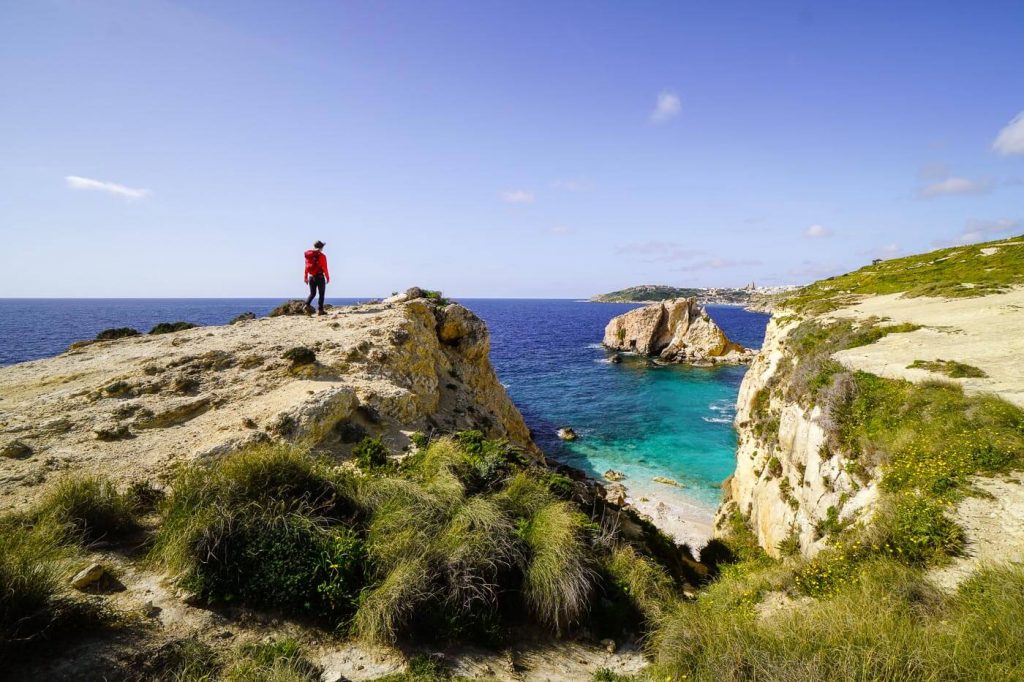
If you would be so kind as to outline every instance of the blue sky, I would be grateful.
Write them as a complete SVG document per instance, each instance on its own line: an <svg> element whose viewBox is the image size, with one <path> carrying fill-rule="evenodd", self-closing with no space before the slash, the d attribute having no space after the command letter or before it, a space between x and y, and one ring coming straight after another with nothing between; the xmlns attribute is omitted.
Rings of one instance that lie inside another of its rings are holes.
<svg viewBox="0 0 1024 682"><path fill-rule="evenodd" d="M316 238L328 242L334 296L377 296L415 284L462 296L579 297L641 283L710 286L800 283L857 267L872 258L1024 232L1024 97L1024 2L876 2L836 3L726 2L102 2L38 0L0 6L0 296L284 296L301 294L302 251Z"/></svg>

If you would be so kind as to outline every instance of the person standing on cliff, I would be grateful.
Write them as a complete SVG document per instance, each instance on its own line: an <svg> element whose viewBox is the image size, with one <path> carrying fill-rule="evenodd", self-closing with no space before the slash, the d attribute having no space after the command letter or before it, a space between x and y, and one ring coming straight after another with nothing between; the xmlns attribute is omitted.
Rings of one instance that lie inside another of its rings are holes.
<svg viewBox="0 0 1024 682"><path fill-rule="evenodd" d="M304 283L309 284L309 294L305 305L310 306L314 297L318 295L318 315L325 315L324 302L326 285L330 280L326 256L322 251L325 243L318 239L313 245L313 249L307 250L304 255L305 260Z"/></svg>

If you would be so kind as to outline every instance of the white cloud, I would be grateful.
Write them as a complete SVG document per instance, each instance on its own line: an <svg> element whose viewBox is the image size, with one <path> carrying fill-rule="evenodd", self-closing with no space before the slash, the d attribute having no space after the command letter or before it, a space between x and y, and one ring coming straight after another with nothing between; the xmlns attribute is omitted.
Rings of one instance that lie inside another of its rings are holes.
<svg viewBox="0 0 1024 682"><path fill-rule="evenodd" d="M569 192L575 192L589 190L591 186L587 182L575 179L558 179L551 182L550 185L552 188Z"/></svg>
<svg viewBox="0 0 1024 682"><path fill-rule="evenodd" d="M695 261L684 265L676 269L686 271L712 269L723 269L761 265L762 261L746 259L734 259L714 257L704 259Z"/></svg>
<svg viewBox="0 0 1024 682"><path fill-rule="evenodd" d="M568 235L574 233L573 229L566 226L559 225L548 228L547 232L554 235Z"/></svg>
<svg viewBox="0 0 1024 682"><path fill-rule="evenodd" d="M661 123L667 121L680 113L681 107L681 102L679 97L674 93L667 91L663 91L658 94L656 106L650 117L651 121L655 123Z"/></svg>
<svg viewBox="0 0 1024 682"><path fill-rule="evenodd" d="M1022 111L1008 124L1000 131L992 145L993 150L1003 155L1024 154L1024 111Z"/></svg>
<svg viewBox="0 0 1024 682"><path fill-rule="evenodd" d="M923 188L920 192L921 197L931 197L949 195L978 194L987 192L992 188L992 184L991 180L971 180L966 178L956 177L950 177L946 179L929 185Z"/></svg>
<svg viewBox="0 0 1024 682"><path fill-rule="evenodd" d="M131 188L120 184L76 176L65 176L65 180L68 187L75 189L92 190L100 191L133 199L139 199L148 196L151 192L147 189L141 189Z"/></svg>
<svg viewBox="0 0 1024 682"><path fill-rule="evenodd" d="M647 241L649 242L636 242L623 245L617 251L621 254L642 256L641 260L648 263L659 262L670 262L691 259L706 255L706 251L689 248L674 242Z"/></svg>
<svg viewBox="0 0 1024 682"><path fill-rule="evenodd" d="M831 236L831 231L820 224L812 224L805 232L805 236L811 238L821 238Z"/></svg>
<svg viewBox="0 0 1024 682"><path fill-rule="evenodd" d="M972 219L967 222L963 233L956 238L953 243L963 244L986 241L1021 227L1021 221L1004 218L995 220L982 220Z"/></svg>
<svg viewBox="0 0 1024 682"><path fill-rule="evenodd" d="M501 193L501 198L506 202L520 204L533 203L535 198L533 192L522 190L507 190Z"/></svg>
<svg viewBox="0 0 1024 682"><path fill-rule="evenodd" d="M895 243L890 243L881 246L868 252L868 254L876 258L880 258L885 259L894 257L900 255L903 251L902 247Z"/></svg>

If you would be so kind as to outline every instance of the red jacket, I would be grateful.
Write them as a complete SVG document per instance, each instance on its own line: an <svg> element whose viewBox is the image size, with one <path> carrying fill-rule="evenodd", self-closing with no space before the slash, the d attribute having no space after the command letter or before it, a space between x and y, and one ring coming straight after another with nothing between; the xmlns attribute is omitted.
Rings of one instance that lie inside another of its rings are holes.
<svg viewBox="0 0 1024 682"><path fill-rule="evenodd" d="M305 251L305 262L304 281L308 281L308 277L324 274L326 282L330 282L330 278L326 256L320 251L313 249Z"/></svg>

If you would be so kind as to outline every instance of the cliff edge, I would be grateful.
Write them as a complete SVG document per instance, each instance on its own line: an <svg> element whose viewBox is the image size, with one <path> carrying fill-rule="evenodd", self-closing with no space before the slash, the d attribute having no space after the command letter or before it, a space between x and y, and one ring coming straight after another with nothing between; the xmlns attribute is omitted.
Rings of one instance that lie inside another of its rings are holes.
<svg viewBox="0 0 1024 682"><path fill-rule="evenodd" d="M379 437L393 454L406 448L413 432L442 433L477 428L489 438L502 438L540 457L523 420L497 378L489 360L489 334L484 323L465 307L422 298L394 304L370 304L332 309L325 317L287 316L246 320L235 324L91 343L77 347L57 357L0 368L0 449L11 455L0 460L0 510L30 501L47 478L63 470L110 475L124 482L166 472L176 462L216 457L257 441L297 441L342 458L364 437Z"/></svg>
<svg viewBox="0 0 1024 682"><path fill-rule="evenodd" d="M765 551L775 557L798 553L810 558L834 546L854 557L865 546L916 565L936 565L936 582L951 588L983 564L1024 560L1024 487L1013 473L1024 468L1024 367L1019 360L1024 351L1024 239L1015 238L882 262L843 276L809 285L781 303L769 324L763 347L741 384L735 422L738 435L736 473L723 484L724 501L717 518L719 532L727 535L731 520L743 519Z"/></svg>

